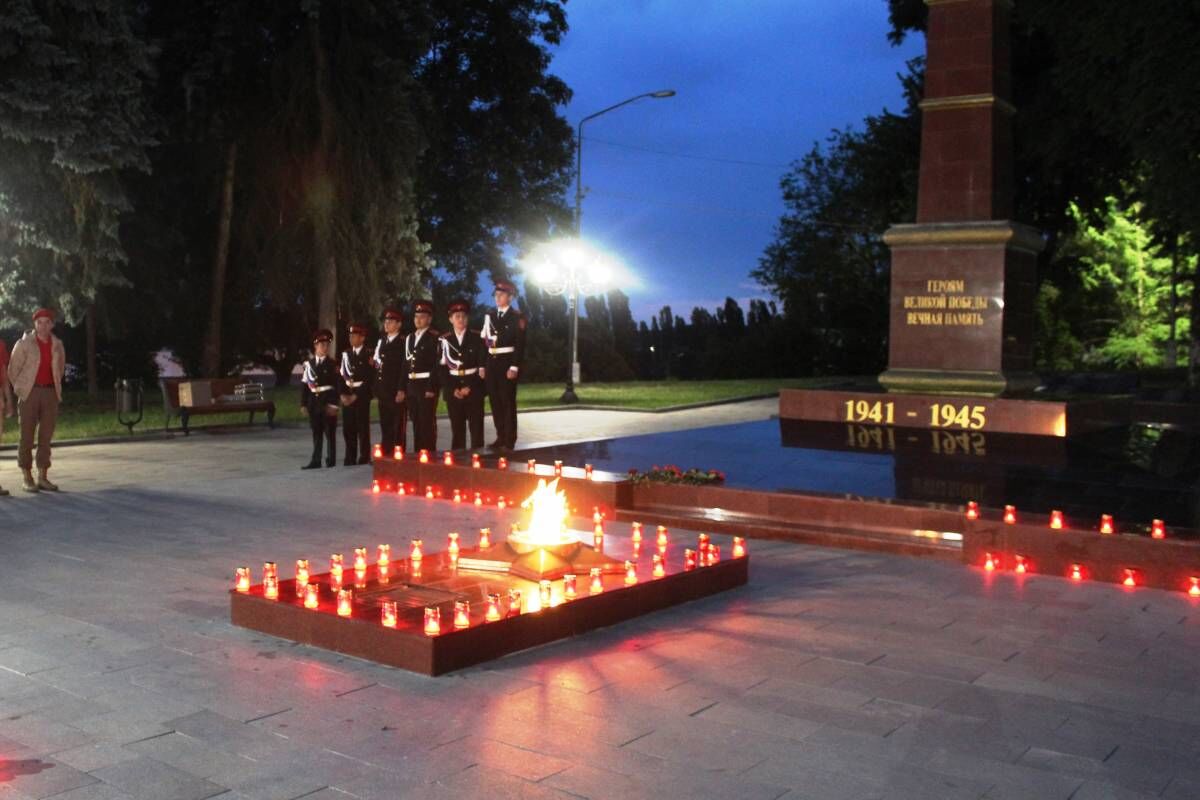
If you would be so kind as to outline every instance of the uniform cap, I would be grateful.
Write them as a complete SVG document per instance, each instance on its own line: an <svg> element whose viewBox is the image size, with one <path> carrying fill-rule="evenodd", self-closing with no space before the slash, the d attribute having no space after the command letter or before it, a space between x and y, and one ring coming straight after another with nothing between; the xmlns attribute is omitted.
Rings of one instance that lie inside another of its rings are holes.
<svg viewBox="0 0 1200 800"><path fill-rule="evenodd" d="M414 315L420 313L435 314L435 309L434 305L431 301L425 300L414 301L412 310Z"/></svg>
<svg viewBox="0 0 1200 800"><path fill-rule="evenodd" d="M331 331L327 329L318 329L313 334L313 344L324 341L325 342L331 342L333 339L333 335Z"/></svg>
<svg viewBox="0 0 1200 800"><path fill-rule="evenodd" d="M35 311L32 317L32 321L35 322L40 318L48 318L53 321L56 317L55 312L51 309L43 307Z"/></svg>
<svg viewBox="0 0 1200 800"><path fill-rule="evenodd" d="M513 296L517 294L516 286L512 282L505 280L497 280L495 283L495 291L503 291Z"/></svg>
<svg viewBox="0 0 1200 800"><path fill-rule="evenodd" d="M359 323L351 323L348 327L348 332L351 334L359 334L364 336L368 334L368 330L366 326Z"/></svg>
<svg viewBox="0 0 1200 800"><path fill-rule="evenodd" d="M469 314L471 309L470 304L464 300L456 300L449 304L447 311L448 315L459 312L463 312Z"/></svg>
<svg viewBox="0 0 1200 800"><path fill-rule="evenodd" d="M402 322L404 318L402 314L398 309L388 306L390 307L385 308L382 314L382 319L387 320L389 319Z"/></svg>

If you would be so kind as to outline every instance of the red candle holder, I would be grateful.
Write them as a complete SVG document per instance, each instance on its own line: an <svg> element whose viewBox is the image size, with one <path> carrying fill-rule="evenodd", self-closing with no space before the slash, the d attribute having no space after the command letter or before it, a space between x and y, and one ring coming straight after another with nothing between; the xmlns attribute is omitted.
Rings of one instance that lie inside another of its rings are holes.
<svg viewBox="0 0 1200 800"><path fill-rule="evenodd" d="M979 516L979 504L975 501L968 501L966 509L966 519L970 521L978 520Z"/></svg>
<svg viewBox="0 0 1200 800"><path fill-rule="evenodd" d="M604 535L603 528L599 527L598 529L594 529L593 534L593 545L595 550L602 553L604 550Z"/></svg>
<svg viewBox="0 0 1200 800"><path fill-rule="evenodd" d="M499 593L487 593L487 604L485 614L485 622L494 622L499 620L503 617L500 611L500 597Z"/></svg>
<svg viewBox="0 0 1200 800"><path fill-rule="evenodd" d="M655 553L653 556L653 562L652 577L656 579L661 578L665 576L665 569L662 555Z"/></svg>
<svg viewBox="0 0 1200 800"><path fill-rule="evenodd" d="M264 577L263 583L264 597L269 600L277 600L279 595L278 584L278 578L274 575L269 575Z"/></svg>
<svg viewBox="0 0 1200 800"><path fill-rule="evenodd" d="M508 616L519 616L522 612L522 606L521 602L522 594L520 590L516 589L508 589Z"/></svg>
<svg viewBox="0 0 1200 800"><path fill-rule="evenodd" d="M502 456L498 458L497 465L498 470L507 470L508 466L507 458Z"/></svg>
<svg viewBox="0 0 1200 800"><path fill-rule="evenodd" d="M452 559L457 559L460 551L459 540L459 533L455 532L448 533L448 541L447 550Z"/></svg>
<svg viewBox="0 0 1200 800"><path fill-rule="evenodd" d="M669 543L667 528L664 526L657 526L656 545L661 550L665 550Z"/></svg>
<svg viewBox="0 0 1200 800"><path fill-rule="evenodd" d="M377 460L382 459L382 447L380 443L376 443L373 447L372 456L373 454L373 459Z"/></svg>
<svg viewBox="0 0 1200 800"><path fill-rule="evenodd" d="M454 625L455 629L465 629L470 627L470 602L466 600L456 600L454 608Z"/></svg>
<svg viewBox="0 0 1200 800"><path fill-rule="evenodd" d="M424 617L424 632L426 636L439 636L441 631L440 620L440 608L435 606L430 606L425 608Z"/></svg>
<svg viewBox="0 0 1200 800"><path fill-rule="evenodd" d="M1200 598L1200 576L1191 576L1189 578L1190 586L1188 590L1189 597Z"/></svg>
<svg viewBox="0 0 1200 800"><path fill-rule="evenodd" d="M405 486L403 483L399 483L397 489L397 494L400 496L404 496L408 493Z"/></svg>
<svg viewBox="0 0 1200 800"><path fill-rule="evenodd" d="M304 591L304 599L303 604L306 609L314 610L319 607L319 584L310 583L305 586Z"/></svg>
<svg viewBox="0 0 1200 800"><path fill-rule="evenodd" d="M381 604L381 623L383 627L392 628L396 628L398 620L397 605L396 601L385 600Z"/></svg>
<svg viewBox="0 0 1200 800"><path fill-rule="evenodd" d="M365 571L367 567L367 551L366 547L356 547L354 550L354 567L355 571Z"/></svg>
<svg viewBox="0 0 1200 800"><path fill-rule="evenodd" d="M382 567L387 567L390 563L390 544L379 544L377 547L377 566Z"/></svg>
<svg viewBox="0 0 1200 800"><path fill-rule="evenodd" d="M733 558L741 558L746 556L746 550L745 541L744 537L733 536L732 555Z"/></svg>
<svg viewBox="0 0 1200 800"><path fill-rule="evenodd" d="M631 525L631 542L636 543L640 543L643 537L642 530L642 526L640 522L633 522Z"/></svg>
<svg viewBox="0 0 1200 800"><path fill-rule="evenodd" d="M410 559L411 562L420 562L423 558L423 540L418 538L411 541Z"/></svg>
<svg viewBox="0 0 1200 800"><path fill-rule="evenodd" d="M708 551L709 556L708 560L709 566L720 562L720 545L710 544Z"/></svg>
<svg viewBox="0 0 1200 800"><path fill-rule="evenodd" d="M276 562L270 561L264 562L263 573L264 581L269 576L277 578L278 576L277 566Z"/></svg>
<svg viewBox="0 0 1200 800"><path fill-rule="evenodd" d="M576 576L573 572L563 575L563 594L564 600L568 601L576 599L577 595Z"/></svg>
<svg viewBox="0 0 1200 800"><path fill-rule="evenodd" d="M378 479L372 479L372 485L371 490L373 494L380 494L382 490L380 483Z"/></svg>
<svg viewBox="0 0 1200 800"><path fill-rule="evenodd" d="M461 493L459 489L453 489L452 502L457 504L462 502L462 497Z"/></svg>
<svg viewBox="0 0 1200 800"><path fill-rule="evenodd" d="M697 555L696 550L687 547L684 551L684 571L692 571L696 569L697 565Z"/></svg>
<svg viewBox="0 0 1200 800"><path fill-rule="evenodd" d="M1153 519L1151 527L1151 536L1155 539L1162 539L1166 538L1166 531L1164 521L1160 519Z"/></svg>
<svg viewBox="0 0 1200 800"><path fill-rule="evenodd" d="M1113 534L1115 530L1112 514L1102 514L1100 519L1099 532L1102 534Z"/></svg>
<svg viewBox="0 0 1200 800"><path fill-rule="evenodd" d="M1027 557L1021 554L1016 554L1014 557L1014 571L1019 574L1024 574L1029 570L1029 566Z"/></svg>
<svg viewBox="0 0 1200 800"><path fill-rule="evenodd" d="M590 585L589 590L592 595L598 594L603 592L603 585L601 569L597 567L592 567L589 572Z"/></svg>
<svg viewBox="0 0 1200 800"><path fill-rule="evenodd" d="M710 535L705 533L698 534L698 545L697 549L702 557L706 553L711 541Z"/></svg>
<svg viewBox="0 0 1200 800"><path fill-rule="evenodd" d="M340 590L343 582L343 572L344 568L343 557L342 553L336 553L331 555L330 562L330 579L331 587L335 590Z"/></svg>
<svg viewBox="0 0 1200 800"><path fill-rule="evenodd" d="M594 471L592 464L585 464L584 469L585 479L592 480Z"/></svg>
<svg viewBox="0 0 1200 800"><path fill-rule="evenodd" d="M561 476L563 469L563 462L560 460L554 460L554 476Z"/></svg>
<svg viewBox="0 0 1200 800"><path fill-rule="evenodd" d="M1050 529L1061 530L1064 526L1063 512L1059 510L1052 510L1050 515L1049 524Z"/></svg>
<svg viewBox="0 0 1200 800"><path fill-rule="evenodd" d="M475 492L474 497L474 504L477 508L483 505L482 496L480 492Z"/></svg>
<svg viewBox="0 0 1200 800"><path fill-rule="evenodd" d="M636 562L627 559L624 563L624 567L625 575L624 582L626 586L630 586L635 585L638 581Z"/></svg>
<svg viewBox="0 0 1200 800"><path fill-rule="evenodd" d="M490 534L490 528L485 527L480 529L478 545L479 549L486 549L491 547Z"/></svg>
<svg viewBox="0 0 1200 800"><path fill-rule="evenodd" d="M352 591L348 589L339 589L337 596L337 614L342 617L350 617L352 614Z"/></svg>
<svg viewBox="0 0 1200 800"><path fill-rule="evenodd" d="M429 453L427 449L420 449L418 456L418 460L420 464L425 464L429 463L430 458Z"/></svg>
<svg viewBox="0 0 1200 800"><path fill-rule="evenodd" d="M396 445L393 450L393 459L396 461L404 461L404 451L402 446Z"/></svg>
<svg viewBox="0 0 1200 800"><path fill-rule="evenodd" d="M603 522L604 516L600 511L599 506L594 506L592 518L593 524L600 524Z"/></svg>
<svg viewBox="0 0 1200 800"><path fill-rule="evenodd" d="M1017 520L1015 506L1009 505L1005 505L1004 511L1003 522L1006 524L1015 524Z"/></svg>
<svg viewBox="0 0 1200 800"><path fill-rule="evenodd" d="M472 453L471 457L472 469L478 469L482 467L482 464L480 456L478 453Z"/></svg>
<svg viewBox="0 0 1200 800"><path fill-rule="evenodd" d="M1135 588L1138 584L1138 579L1137 570L1132 568L1123 568L1123 576L1122 585L1129 588Z"/></svg>
<svg viewBox="0 0 1200 800"><path fill-rule="evenodd" d="M434 499L434 490L432 485L426 487L425 493L425 497L428 501Z"/></svg>
<svg viewBox="0 0 1200 800"><path fill-rule="evenodd" d="M1072 564L1070 568L1070 578L1074 581L1081 581L1083 578L1083 572L1082 565L1078 564Z"/></svg>
<svg viewBox="0 0 1200 800"><path fill-rule="evenodd" d="M306 586L308 585L310 577L309 563L307 559L296 559L295 582L295 589L297 597L302 597Z"/></svg>
<svg viewBox="0 0 1200 800"><path fill-rule="evenodd" d="M499 495L497 501L497 507L502 510L507 507L507 503L503 495Z"/></svg>
<svg viewBox="0 0 1200 800"><path fill-rule="evenodd" d="M996 568L996 561L991 552L985 553L984 569L988 571L994 571Z"/></svg>
<svg viewBox="0 0 1200 800"><path fill-rule="evenodd" d="M387 585L390 581L390 564L382 564L377 566L377 579L380 585Z"/></svg>
<svg viewBox="0 0 1200 800"><path fill-rule="evenodd" d="M527 471L531 473L535 473L537 469L537 464L536 459L528 459L527 464Z"/></svg>
<svg viewBox="0 0 1200 800"><path fill-rule="evenodd" d="M539 582L539 593L540 607L543 609L549 608L552 603L552 581L544 579Z"/></svg>
<svg viewBox="0 0 1200 800"><path fill-rule="evenodd" d="M442 460L444 466L454 466L454 460L453 455L451 451L444 451Z"/></svg>

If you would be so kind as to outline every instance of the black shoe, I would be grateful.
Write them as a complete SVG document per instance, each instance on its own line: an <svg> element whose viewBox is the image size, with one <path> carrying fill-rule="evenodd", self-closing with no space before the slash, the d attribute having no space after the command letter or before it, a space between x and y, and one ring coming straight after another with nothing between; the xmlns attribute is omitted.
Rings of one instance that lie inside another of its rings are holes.
<svg viewBox="0 0 1200 800"><path fill-rule="evenodd" d="M352 461L347 461L343 462L342 466L347 467L352 466L356 466L358 462Z"/></svg>
<svg viewBox="0 0 1200 800"><path fill-rule="evenodd" d="M489 445L490 448L495 449L502 447L502 444L498 439L494 441Z"/></svg>
<svg viewBox="0 0 1200 800"><path fill-rule="evenodd" d="M356 463L359 465L368 465L372 463L372 461L370 457L365 456Z"/></svg>
<svg viewBox="0 0 1200 800"><path fill-rule="evenodd" d="M325 467L330 468L335 467L336 465L336 461L334 460L329 460L325 462Z"/></svg>
<svg viewBox="0 0 1200 800"><path fill-rule="evenodd" d="M318 469L322 466L319 461L312 461L300 468L304 470L313 469Z"/></svg>

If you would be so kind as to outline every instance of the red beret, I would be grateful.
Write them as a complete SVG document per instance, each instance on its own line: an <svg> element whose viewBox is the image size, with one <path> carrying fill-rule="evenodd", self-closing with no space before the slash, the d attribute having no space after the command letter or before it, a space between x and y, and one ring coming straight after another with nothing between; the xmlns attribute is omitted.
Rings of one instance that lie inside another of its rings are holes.
<svg viewBox="0 0 1200 800"><path fill-rule="evenodd" d="M495 283L495 287L494 291L504 291L514 296L518 293L515 286L512 282L505 280L497 280Z"/></svg>
<svg viewBox="0 0 1200 800"><path fill-rule="evenodd" d="M48 318L53 321L56 317L55 312L48 308L43 307L35 311L32 317L32 321L35 322L40 318Z"/></svg>
<svg viewBox="0 0 1200 800"><path fill-rule="evenodd" d="M323 342L331 342L333 339L333 335L331 331L327 329L318 329L313 334L313 343Z"/></svg>
<svg viewBox="0 0 1200 800"><path fill-rule="evenodd" d="M448 315L460 312L470 314L470 306L468 302L464 300L455 300L448 305L447 312Z"/></svg>
<svg viewBox="0 0 1200 800"><path fill-rule="evenodd" d="M351 323L348 327L348 332L352 334L368 335L368 331L367 327L359 323Z"/></svg>
<svg viewBox="0 0 1200 800"><path fill-rule="evenodd" d="M430 301L426 300L420 300L413 303L413 314L421 313L434 314L435 310L434 304Z"/></svg>
<svg viewBox="0 0 1200 800"><path fill-rule="evenodd" d="M403 322L403 315L399 310L393 307L388 307L383 310L382 318L386 320L390 319Z"/></svg>

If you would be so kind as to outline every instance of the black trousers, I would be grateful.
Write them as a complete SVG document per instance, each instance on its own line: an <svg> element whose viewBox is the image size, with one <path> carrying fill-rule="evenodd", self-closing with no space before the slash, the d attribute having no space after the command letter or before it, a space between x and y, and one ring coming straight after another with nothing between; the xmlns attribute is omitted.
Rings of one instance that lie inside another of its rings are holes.
<svg viewBox="0 0 1200 800"><path fill-rule="evenodd" d="M336 461L336 441L337 419L336 414L328 414L323 404L315 403L309 406L309 418L313 444L313 449L310 463L317 464L321 462L322 457L323 445L327 446L328 451L325 461L326 465L332 466Z"/></svg>
<svg viewBox="0 0 1200 800"><path fill-rule="evenodd" d="M378 396L378 402L381 433L381 449L385 458L391 458L396 445L401 446L407 452L405 445L406 439L406 429L407 407L406 402L396 403L394 393L388 396L381 392Z"/></svg>
<svg viewBox="0 0 1200 800"><path fill-rule="evenodd" d="M517 380L510 380L507 376L507 370L510 365L507 359L494 359L489 359L486 371L487 392L491 402L493 420L497 433L497 441L499 445L511 449L515 447L517 436Z"/></svg>
<svg viewBox="0 0 1200 800"><path fill-rule="evenodd" d="M417 379L408 381L406 397L413 429L413 450L418 451L424 449L429 451L431 456L435 454L437 433L436 426L436 416L437 398L436 393L430 399L424 396L427 391L434 391L434 385L430 379Z"/></svg>
<svg viewBox="0 0 1200 800"><path fill-rule="evenodd" d="M348 465L370 462L371 454L370 408L371 396L364 388L354 392L356 399L350 406L343 406L343 437L345 448L344 463Z"/></svg>
<svg viewBox="0 0 1200 800"><path fill-rule="evenodd" d="M444 394L449 418L452 436L451 450L460 450L466 447L468 429L470 436L470 446L473 451L484 447L484 417L483 412L484 390L483 382L476 379L466 383L472 392L464 399L454 398L453 388L447 388Z"/></svg>

